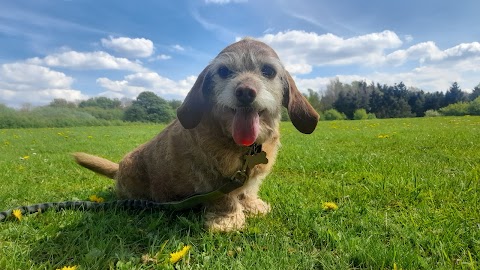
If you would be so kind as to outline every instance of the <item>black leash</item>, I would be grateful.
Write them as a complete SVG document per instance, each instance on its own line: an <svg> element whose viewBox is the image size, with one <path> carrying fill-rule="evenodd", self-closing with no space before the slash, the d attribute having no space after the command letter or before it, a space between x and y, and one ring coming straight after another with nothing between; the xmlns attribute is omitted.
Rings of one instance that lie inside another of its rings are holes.
<svg viewBox="0 0 480 270"><path fill-rule="evenodd" d="M194 195L180 201L168 202L161 203L147 200L139 200L133 199L119 200L108 202L76 201L70 201L42 203L26 206L22 206L0 212L0 222L4 221L13 214L14 210L20 210L23 215L46 211L50 209L57 211L66 209L81 210L101 210L114 208L131 209L155 209L173 211L179 211L191 208L203 203L217 199L226 194L227 194L240 187L248 180L248 170L259 164L267 164L268 160L265 153L262 149L261 145L253 144L250 148L249 152L244 156L244 162L241 170L237 171L231 178L225 178L226 183L218 189L207 193Z"/></svg>

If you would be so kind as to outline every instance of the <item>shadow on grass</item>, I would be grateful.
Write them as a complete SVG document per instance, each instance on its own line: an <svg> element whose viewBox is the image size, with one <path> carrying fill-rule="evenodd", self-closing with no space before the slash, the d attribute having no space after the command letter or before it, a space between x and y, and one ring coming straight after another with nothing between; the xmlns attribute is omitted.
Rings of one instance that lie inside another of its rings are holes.
<svg viewBox="0 0 480 270"><path fill-rule="evenodd" d="M43 221L42 235L30 248L30 260L39 265L58 268L68 265L80 265L87 269L103 269L114 268L118 261L140 263L143 255L148 254L152 256L161 251L162 247L166 245L165 250L176 250L179 245L183 244L205 232L203 228L203 213L200 208L187 211L177 212L158 210L128 210L113 208L114 209L87 211L72 210L48 213L43 213L48 221Z"/></svg>

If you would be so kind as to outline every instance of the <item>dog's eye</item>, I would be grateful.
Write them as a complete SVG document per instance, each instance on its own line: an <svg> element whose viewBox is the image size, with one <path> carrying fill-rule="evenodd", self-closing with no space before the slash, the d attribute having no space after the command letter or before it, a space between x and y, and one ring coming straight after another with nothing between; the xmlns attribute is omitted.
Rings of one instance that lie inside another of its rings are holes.
<svg viewBox="0 0 480 270"><path fill-rule="evenodd" d="M219 67L217 72L220 77L224 79L225 79L231 76L233 72L228 68L226 66L223 66Z"/></svg>
<svg viewBox="0 0 480 270"><path fill-rule="evenodd" d="M275 77L276 75L276 71L273 67L269 65L266 65L262 67L261 71L263 76L269 79L271 79Z"/></svg>

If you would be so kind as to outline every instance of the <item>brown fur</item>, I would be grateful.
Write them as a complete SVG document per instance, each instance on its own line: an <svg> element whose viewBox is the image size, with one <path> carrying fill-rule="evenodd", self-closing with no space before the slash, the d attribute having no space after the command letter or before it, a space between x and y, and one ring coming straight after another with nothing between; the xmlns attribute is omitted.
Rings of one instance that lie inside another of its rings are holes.
<svg viewBox="0 0 480 270"><path fill-rule="evenodd" d="M245 221L245 214L265 214L270 210L270 206L257 197L257 193L261 182L270 171L275 161L279 145L279 124L282 103L287 108L291 119L296 128L303 133L313 133L318 121L318 115L298 90L290 74L283 68L275 52L266 44L247 38L226 47L201 73L177 113L178 118L153 139L127 154L118 165L108 160L82 153L75 153L76 162L94 171L115 179L117 193L121 198L144 199L160 202L180 200L195 194L209 192L218 188L224 184L225 178L229 178L242 167L243 157L248 151L248 147L237 145L232 138L232 121L236 109L240 106L235 99L235 89L246 82L258 93L255 100L250 106L260 114L260 132L255 143L261 144L267 155L268 163L255 166L249 173L249 179L244 186L228 194L216 201L206 203L206 225L210 230L225 231L243 228ZM267 78L260 72L266 63L274 67L277 73L274 78ZM226 66L234 72L230 78L221 78L217 73L220 66Z"/></svg>

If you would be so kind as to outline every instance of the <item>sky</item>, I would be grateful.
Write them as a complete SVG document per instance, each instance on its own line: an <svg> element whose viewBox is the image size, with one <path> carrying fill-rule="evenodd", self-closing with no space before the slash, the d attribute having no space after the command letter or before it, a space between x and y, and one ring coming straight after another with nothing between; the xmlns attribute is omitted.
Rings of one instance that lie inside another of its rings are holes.
<svg viewBox="0 0 480 270"><path fill-rule="evenodd" d="M480 1L420 0L387 1L383 0L356 1L338 0L334 1L318 0L188 0L166 1L155 0L133 1L107 0L0 0L0 103L17 108L27 105L34 106L46 105L56 98L77 101L99 96L134 99L142 91L151 91L168 100L184 98L195 81L197 76L224 47L246 36L253 37L270 45L276 50L285 66L293 76L299 89L305 93L309 89L322 92L335 77L345 83L360 80L390 85L401 82L428 92L447 91L454 81L465 91L469 91L480 83L480 34L479 19Z"/></svg>

